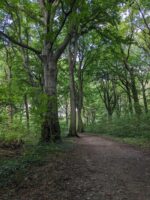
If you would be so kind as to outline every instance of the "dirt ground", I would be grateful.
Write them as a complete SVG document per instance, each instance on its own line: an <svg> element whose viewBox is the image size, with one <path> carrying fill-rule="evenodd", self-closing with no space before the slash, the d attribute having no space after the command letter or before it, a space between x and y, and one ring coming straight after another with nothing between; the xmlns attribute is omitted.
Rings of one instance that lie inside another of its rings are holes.
<svg viewBox="0 0 150 200"><path fill-rule="evenodd" d="M75 145L73 149L64 153L58 153L54 156L49 156L48 161L45 165L41 166L32 167L27 175L18 186L11 188L7 188L0 193L0 200L150 200L150 157L149 153L132 147L128 145L123 144L98 136L88 136L84 135L79 139L74 139Z"/></svg>

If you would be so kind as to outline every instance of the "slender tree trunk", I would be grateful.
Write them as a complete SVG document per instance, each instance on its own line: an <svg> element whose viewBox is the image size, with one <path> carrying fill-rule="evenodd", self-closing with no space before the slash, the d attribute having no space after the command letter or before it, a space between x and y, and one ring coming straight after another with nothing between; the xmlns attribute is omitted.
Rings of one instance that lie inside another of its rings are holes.
<svg viewBox="0 0 150 200"><path fill-rule="evenodd" d="M86 116L86 124L88 127L89 123L89 116Z"/></svg>
<svg viewBox="0 0 150 200"><path fill-rule="evenodd" d="M121 97L119 97L116 105L116 114L119 119L121 116L121 109L122 111L121 105L122 101Z"/></svg>
<svg viewBox="0 0 150 200"><path fill-rule="evenodd" d="M140 102L139 104L138 92L136 86L134 75L130 72L131 80L131 88L134 102L134 106L135 112L137 116L140 116L142 112L141 109Z"/></svg>
<svg viewBox="0 0 150 200"><path fill-rule="evenodd" d="M96 117L96 113L94 109L92 112L91 110L91 120L92 124L95 124Z"/></svg>
<svg viewBox="0 0 150 200"><path fill-rule="evenodd" d="M66 121L66 125L68 129L69 120L68 109L68 102L66 101L65 109Z"/></svg>
<svg viewBox="0 0 150 200"><path fill-rule="evenodd" d="M69 67L70 73L69 72L70 77L70 85L69 83L70 87L70 123L69 132L69 136L77 136L76 125L76 102L75 91L75 87L74 72L74 64L73 66L71 62Z"/></svg>
<svg viewBox="0 0 150 200"><path fill-rule="evenodd" d="M127 94L128 97L129 107L130 114L132 115L133 113L132 100L130 90L129 90Z"/></svg>
<svg viewBox="0 0 150 200"><path fill-rule="evenodd" d="M25 107L26 119L27 129L29 133L30 130L30 121L29 110L28 101L27 94L25 94L24 97L24 103Z"/></svg>
<svg viewBox="0 0 150 200"><path fill-rule="evenodd" d="M6 51L7 55L6 60L8 67L8 71L7 73L7 69L5 73L6 73L6 78L8 81L8 86L9 98L8 113L9 114L10 124L14 123L13 122L13 116L14 114L13 109L12 94L12 77L13 79L12 74L12 67L9 63L9 60L8 51Z"/></svg>
<svg viewBox="0 0 150 200"><path fill-rule="evenodd" d="M78 91L78 132L80 133L84 132L82 117L83 102L83 82L81 65L80 64L78 71L78 86L79 84Z"/></svg>
<svg viewBox="0 0 150 200"><path fill-rule="evenodd" d="M111 109L106 110L108 111L108 121L111 122L112 121L112 117L113 113Z"/></svg>
<svg viewBox="0 0 150 200"><path fill-rule="evenodd" d="M57 62L53 57L49 56L47 60L45 61L44 66L44 91L47 96L47 100L46 111L44 115L44 120L42 126L42 134L41 134L43 143L44 142L46 142L55 141L53 142L59 141L61 140L60 131L60 127L58 117L58 112L57 93Z"/></svg>
<svg viewBox="0 0 150 200"><path fill-rule="evenodd" d="M136 115L139 116L140 116L142 112L141 107L139 101L138 92L136 86L135 76L133 72L133 69L128 66L127 60L124 60L124 64L127 71L129 72L131 81L130 82L130 86L133 98L134 103L134 107Z"/></svg>
<svg viewBox="0 0 150 200"><path fill-rule="evenodd" d="M147 100L145 88L143 81L141 82L142 88L142 92L144 105L145 113L148 113L148 109Z"/></svg>
<svg viewBox="0 0 150 200"><path fill-rule="evenodd" d="M79 133L83 133L84 131L82 117L82 109L80 108L78 108L78 131Z"/></svg>
<svg viewBox="0 0 150 200"><path fill-rule="evenodd" d="M127 71L125 71L125 73L126 77L123 79L120 78L121 83L122 81L123 86L125 86L125 90L127 95L128 105L128 113L129 111L131 116L133 113L132 97L131 94L131 86L129 80L128 81ZM129 68L127 67L126 67L127 69Z"/></svg>
<svg viewBox="0 0 150 200"><path fill-rule="evenodd" d="M76 91L75 86L74 73L76 61L76 40L74 43L70 42L69 49L69 54L68 58L69 62L69 79L70 95L70 123L69 132L68 136L77 136L76 123Z"/></svg>

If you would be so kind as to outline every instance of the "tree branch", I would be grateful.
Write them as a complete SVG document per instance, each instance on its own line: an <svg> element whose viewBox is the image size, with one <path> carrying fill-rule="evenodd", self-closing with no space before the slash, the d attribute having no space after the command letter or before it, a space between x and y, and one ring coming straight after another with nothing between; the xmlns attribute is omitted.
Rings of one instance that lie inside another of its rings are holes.
<svg viewBox="0 0 150 200"><path fill-rule="evenodd" d="M41 53L42 52L35 49L34 48L29 46L26 44L19 42L12 37L6 34L2 31L0 31L0 38L2 38L3 40L3 38L7 39L14 44L15 44L23 48L28 49L33 52L39 56Z"/></svg>
<svg viewBox="0 0 150 200"><path fill-rule="evenodd" d="M55 59L58 60L61 55L62 54L64 50L67 46L72 36L72 33L68 33L68 34L61 45L60 45L55 54Z"/></svg>
<svg viewBox="0 0 150 200"><path fill-rule="evenodd" d="M61 24L59 29L58 30L53 40L51 46L51 50L54 44L61 32L69 16L72 12L76 1L74 0L69 11L67 12L65 12L64 7L63 1L60 1L62 6L62 10L65 15L63 20Z"/></svg>

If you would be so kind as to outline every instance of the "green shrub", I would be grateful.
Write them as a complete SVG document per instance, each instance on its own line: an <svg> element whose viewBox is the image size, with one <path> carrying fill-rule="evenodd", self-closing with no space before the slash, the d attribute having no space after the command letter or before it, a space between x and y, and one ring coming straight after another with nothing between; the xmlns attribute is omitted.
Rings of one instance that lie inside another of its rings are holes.
<svg viewBox="0 0 150 200"><path fill-rule="evenodd" d="M148 140L150 140L150 117L144 115L139 119L135 117L129 118L130 117L126 117L118 119L114 119L111 121L101 121L95 124L91 124L88 126L87 126L85 130L90 133L91 132L92 132L104 135L110 135L115 137L126 138L145 138Z"/></svg>

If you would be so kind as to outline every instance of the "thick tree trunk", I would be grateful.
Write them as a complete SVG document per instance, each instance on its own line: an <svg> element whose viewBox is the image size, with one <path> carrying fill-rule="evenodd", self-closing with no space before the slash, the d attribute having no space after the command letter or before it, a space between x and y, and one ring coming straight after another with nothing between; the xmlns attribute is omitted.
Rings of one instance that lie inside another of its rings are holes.
<svg viewBox="0 0 150 200"><path fill-rule="evenodd" d="M46 112L44 115L44 120L42 126L42 134L41 134L43 143L44 142L46 142L55 141L53 142L59 141L61 140L60 131L60 129L58 117L58 113L57 94L57 62L54 58L49 56L47 60L44 64L44 91L47 96L47 99Z"/></svg>

